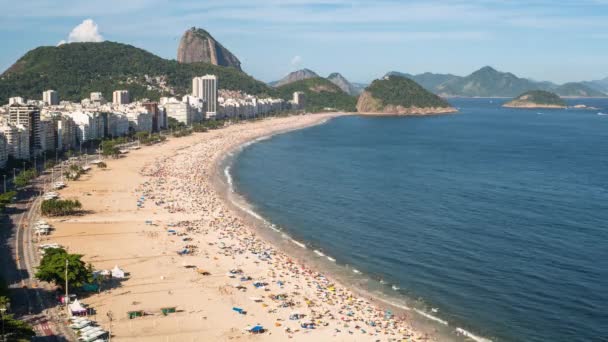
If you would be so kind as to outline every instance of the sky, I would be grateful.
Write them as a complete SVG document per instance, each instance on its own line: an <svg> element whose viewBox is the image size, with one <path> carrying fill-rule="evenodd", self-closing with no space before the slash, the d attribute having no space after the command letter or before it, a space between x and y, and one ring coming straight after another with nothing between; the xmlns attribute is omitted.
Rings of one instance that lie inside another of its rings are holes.
<svg viewBox="0 0 608 342"><path fill-rule="evenodd" d="M353 82L368 82L390 71L414 73L430 72L466 75L486 65L524 77L560 83L608 77L608 0L452 0L439 1L353 0L108 0L101 1L65 0L0 0L0 70L5 70L21 56L35 47L80 41L113 41L130 44L147 50L164 58L175 59L178 43L183 32L193 26L204 28L241 60L244 71L262 81L274 81L297 69L308 68L323 76L337 71Z"/></svg>

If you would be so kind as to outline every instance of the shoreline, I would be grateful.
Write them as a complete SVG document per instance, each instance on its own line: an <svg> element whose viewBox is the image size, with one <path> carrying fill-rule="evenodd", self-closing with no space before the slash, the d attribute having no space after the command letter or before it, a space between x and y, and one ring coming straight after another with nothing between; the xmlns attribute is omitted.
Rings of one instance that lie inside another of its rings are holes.
<svg viewBox="0 0 608 342"><path fill-rule="evenodd" d="M112 322L113 337L122 340L187 340L203 336L207 339L223 340L246 337L242 327L262 323L269 332L258 337L270 341L292 338L296 340L325 339L356 340L363 337L385 340L405 337L418 341L437 340L412 326L411 318L386 317L378 302L360 297L357 291L320 274L306 263L294 262L294 258L280 247L258 236L259 231L233 209L218 187L221 177L220 164L241 146L274 135L319 124L343 115L334 113L278 118L235 124L219 130L168 141L161 145L134 151L126 158L108 161L108 170L94 170L80 181L70 182L68 188L60 191L61 197L70 198L76 196L91 213L81 216L50 220L58 227L56 233L47 239L65 245L71 252L80 253L98 269L108 269L117 264L131 274L129 278L82 301L97 310L96 320L107 329L110 323L105 316L111 310L118 318ZM302 329L286 318L293 308L273 309L278 303L269 294L286 291L297 309L320 324L313 330ZM176 305L182 311L171 318L158 318L157 314L134 320L124 319L124 310L143 309L152 312L162 305ZM240 268L255 281L265 282L270 292L252 288L250 283L241 283L247 287L246 292L235 291L234 286L239 280L227 276L227 270ZM173 235L166 236L170 226L189 239L194 255L177 256L175 252L185 244ZM211 276L202 278L186 265L210 270ZM230 306L244 306L250 314L243 316L230 312ZM141 193L146 202L143 208L136 208L133 204ZM250 301L252 295L261 296L262 304ZM149 217L154 224L143 224Z"/></svg>
<svg viewBox="0 0 608 342"><path fill-rule="evenodd" d="M346 265L337 264L335 259L319 250L310 248L284 231L276 228L274 224L261 216L252 209L251 203L238 192L233 183L233 178L229 173L239 155L243 150L251 145L291 131L304 129L324 124L338 117L355 115L364 116L370 116L363 113L354 112L337 115L307 126L271 132L265 135L249 139L231 148L224 155L215 162L212 182L216 191L227 205L243 220L251 225L249 229L261 235L264 240L285 254L298 257L301 263L311 267L315 271L323 273L337 284L367 299L377 307L382 307L400 315L409 315L410 323L421 332L432 335L440 341L460 341L468 339L479 342L491 342L491 340L474 334L460 327L451 325L446 321L428 312L416 305L395 302L394 295L362 288L364 281L377 281L369 275L363 274L354 268L348 269ZM458 109L453 112L416 115L400 115L388 114L383 116L427 116L456 113ZM351 274L336 274L341 271L347 271ZM301 249L290 249L294 244ZM224 179L229 177L228 184ZM350 281L345 278L354 277ZM408 301L415 300L408 297ZM377 285L384 284L379 281Z"/></svg>

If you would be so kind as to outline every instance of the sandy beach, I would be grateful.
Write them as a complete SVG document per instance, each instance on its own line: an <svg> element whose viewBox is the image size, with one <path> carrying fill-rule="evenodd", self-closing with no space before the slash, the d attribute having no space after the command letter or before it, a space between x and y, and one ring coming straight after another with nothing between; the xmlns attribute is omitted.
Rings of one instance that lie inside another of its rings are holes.
<svg viewBox="0 0 608 342"><path fill-rule="evenodd" d="M87 214L48 220L57 230L46 240L61 244L73 253L79 253L98 270L120 267L129 274L125 280L113 280L113 285L81 301L96 310L95 320L105 329L110 329L115 341L216 341L239 340L282 341L288 340L345 341L418 341L435 339L414 330L406 317L396 317L337 283L327 275L319 273L279 250L259 236L242 215L231 208L214 184L218 164L227 154L246 142L275 133L319 124L341 114L316 114L271 119L235 124L222 129L169 140L165 143L132 151L124 158L107 160L108 169L95 168L79 180L68 183L68 187L59 192L62 198L78 198ZM244 329L260 324L267 330L260 334L252 334ZM147 316L128 319L127 311L144 311ZM160 310L165 307L176 307L176 312L163 316ZM111 325L107 314L110 310L113 317ZM246 314L238 313L233 308L242 309Z"/></svg>

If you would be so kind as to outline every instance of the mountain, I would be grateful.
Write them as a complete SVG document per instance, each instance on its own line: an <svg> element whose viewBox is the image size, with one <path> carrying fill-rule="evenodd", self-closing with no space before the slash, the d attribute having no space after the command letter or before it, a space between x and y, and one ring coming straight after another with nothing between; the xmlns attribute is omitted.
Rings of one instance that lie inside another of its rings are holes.
<svg viewBox="0 0 608 342"><path fill-rule="evenodd" d="M556 94L551 92L539 90L525 92L514 99L504 104L503 107L518 108L566 108L566 103Z"/></svg>
<svg viewBox="0 0 608 342"><path fill-rule="evenodd" d="M280 98L287 100L291 100L295 91L300 91L305 93L305 109L311 112L320 111L329 108L342 111L353 112L356 110L356 98L347 94L339 87L325 78L316 77L293 81L284 85L279 86L275 89Z"/></svg>
<svg viewBox="0 0 608 342"><path fill-rule="evenodd" d="M183 34L178 47L177 54L177 61L181 63L191 63L202 62L220 66L231 67L241 71L241 63L239 59L217 41L205 30L193 27Z"/></svg>
<svg viewBox="0 0 608 342"><path fill-rule="evenodd" d="M422 115L454 112L457 111L448 104L445 100L423 88L423 87L407 77L396 76L392 75L372 82L359 97L357 104L357 109L359 113L374 114L407 115Z"/></svg>
<svg viewBox="0 0 608 342"><path fill-rule="evenodd" d="M557 87L552 90L560 96L569 97L607 97L606 93L599 91L581 83L574 82L570 82Z"/></svg>
<svg viewBox="0 0 608 342"><path fill-rule="evenodd" d="M305 68L305 69L298 70L290 73L286 76L280 80L269 83L272 87L279 87L294 82L310 78L321 77L313 71Z"/></svg>
<svg viewBox="0 0 608 342"><path fill-rule="evenodd" d="M386 74L387 76L394 75L410 78L428 90L443 96L484 97L513 97L530 90L541 90L552 91L561 96L597 97L608 96L608 79L588 82L568 83L561 86L547 81L536 81L518 77L511 73L498 71L491 67L486 66L464 77L448 74L436 74L427 72L422 74L415 75L393 71Z"/></svg>
<svg viewBox="0 0 608 342"><path fill-rule="evenodd" d="M511 73L500 72L491 67L486 66L465 77L453 79L442 84L437 87L437 93L447 96L491 97L514 97L529 90L539 89L536 83L526 79L520 78Z"/></svg>
<svg viewBox="0 0 608 342"><path fill-rule="evenodd" d="M11 96L21 96L31 99L40 99L43 91L49 89L57 90L61 99L76 101L89 97L90 92L101 91L107 98L111 98L112 91L119 89L129 89L132 99L145 98L156 99L163 95L183 95L191 92L191 79L196 76L214 74L218 76L220 89L241 90L250 94L272 94L272 89L265 84L234 68L227 68L205 63L183 64L173 60L167 60L141 49L128 45L107 41L99 43L75 43L65 44L55 47L39 47L28 52L0 76L0 103L6 103Z"/></svg>
<svg viewBox="0 0 608 342"><path fill-rule="evenodd" d="M391 71L384 76L399 76L406 77L413 80L429 91L436 92L439 86L444 83L452 80L462 78L456 75L448 74L436 74L428 72L423 73L415 75L393 71Z"/></svg>
<svg viewBox="0 0 608 342"><path fill-rule="evenodd" d="M587 81L579 82L582 84L590 88L603 93L608 94L608 77L605 78L600 80Z"/></svg>
<svg viewBox="0 0 608 342"><path fill-rule="evenodd" d="M356 87L352 84L345 78L339 73L331 73L327 78L328 80L336 85L346 93L352 96L355 96L359 94L361 89Z"/></svg>

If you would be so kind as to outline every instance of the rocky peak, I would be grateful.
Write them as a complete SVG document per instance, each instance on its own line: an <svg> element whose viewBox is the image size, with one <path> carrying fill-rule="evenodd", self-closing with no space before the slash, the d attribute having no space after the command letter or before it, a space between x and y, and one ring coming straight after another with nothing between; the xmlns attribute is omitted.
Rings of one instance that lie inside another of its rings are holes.
<svg viewBox="0 0 608 342"><path fill-rule="evenodd" d="M193 27L184 33L180 41L177 53L177 60L181 63L189 63L202 62L222 66L235 68L241 70L241 64L239 59L212 37L210 33L203 29Z"/></svg>
<svg viewBox="0 0 608 342"><path fill-rule="evenodd" d="M278 87L291 83L305 79L319 77L314 71L305 68L305 69L298 70L290 73L286 76L280 80L272 83L273 86Z"/></svg>
<svg viewBox="0 0 608 342"><path fill-rule="evenodd" d="M334 72L327 77L327 79L339 87L341 90L350 95L355 95L359 92L355 88L347 79L343 77L340 73Z"/></svg>

